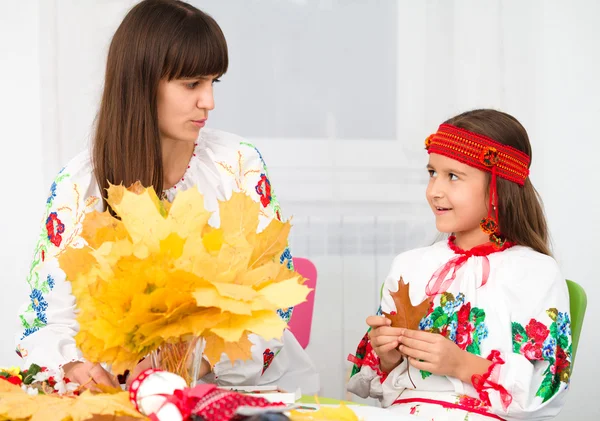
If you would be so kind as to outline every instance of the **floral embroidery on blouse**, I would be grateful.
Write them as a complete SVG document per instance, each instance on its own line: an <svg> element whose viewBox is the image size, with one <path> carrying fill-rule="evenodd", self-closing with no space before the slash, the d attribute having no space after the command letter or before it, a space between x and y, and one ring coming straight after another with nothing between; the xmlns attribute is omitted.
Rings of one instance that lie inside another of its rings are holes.
<svg viewBox="0 0 600 421"><path fill-rule="evenodd" d="M487 410L488 406L481 400L477 398L467 395L457 395L455 403L459 405L463 406L469 409Z"/></svg>
<svg viewBox="0 0 600 421"><path fill-rule="evenodd" d="M369 338L368 334L372 328L369 328L366 333L361 340L356 350L354 355L350 354L348 357L348 361L353 362L353 366L352 371L350 377L351 377L360 372L363 365L362 363L365 359L367 355L368 349L371 348L369 344ZM380 306L376 314L376 315L381 316L382 314L382 310Z"/></svg>
<svg viewBox="0 0 600 421"><path fill-rule="evenodd" d="M418 329L426 331L440 334L454 342L462 349L476 355L481 355L481 343L488 335L488 329L485 323L485 311L476 307L471 308L471 302L465 302L465 297L463 293L459 293L456 297L451 293L445 292L440 296L440 304L437 308L430 307L430 312L421 321ZM421 375L423 379L429 377L432 373L421 370Z"/></svg>
<svg viewBox="0 0 600 421"><path fill-rule="evenodd" d="M270 187L270 179L265 161L262 156L260 152L253 144L246 142L242 142L241 144L251 148L257 153L261 162L263 169L261 176L261 181L264 175L264 177L269 186L268 193L269 199L269 203L272 208L275 215L276 215L277 219L281 220L281 210L279 202L275 194ZM261 203L266 207L260 192L259 191L259 187L261 182L260 179L256 187L257 192L261 198Z"/></svg>
<svg viewBox="0 0 600 421"><path fill-rule="evenodd" d="M275 355L273 351L270 350L272 349L267 348L263 353L263 367L262 374L264 374L264 373L271 364L273 360Z"/></svg>
<svg viewBox="0 0 600 421"><path fill-rule="evenodd" d="M74 210L67 206L55 206L55 200L57 196L57 191L70 176L63 168L52 183L46 203L46 215L44 219L44 226L35 247L33 260L26 279L30 289L30 303L24 313L19 315L23 331L21 339L27 337L47 324L47 317L46 313L48 306L46 295L52 291L55 285L55 279L50 275L40 279L40 269L45 260L50 256L59 256L63 250L76 240L81 230L81 222L85 213L95 205L99 199L93 196L86 199L82 210L79 205L79 191L76 185L72 186L76 200L77 206ZM71 217L73 222L71 231L67 233L63 219Z"/></svg>
<svg viewBox="0 0 600 421"><path fill-rule="evenodd" d="M260 201L263 207L268 207L271 203L272 198L271 191L271 185L269 180L265 174L261 174L258 182L255 189L260 198Z"/></svg>
<svg viewBox="0 0 600 421"><path fill-rule="evenodd" d="M536 396L541 397L544 403L554 396L560 389L563 382L567 386L570 380L572 351L572 343L570 321L568 313L559 312L554 307L546 311L552 322L549 328L543 323L532 318L524 329L520 323L512 322L513 351L522 355L530 361L548 361L548 366L543 373L544 377L537 391Z"/></svg>
<svg viewBox="0 0 600 421"><path fill-rule="evenodd" d="M287 265L288 269L293 270L293 260L289 247L286 247L286 248L283 253L280 257L280 263L283 263L287 261Z"/></svg>

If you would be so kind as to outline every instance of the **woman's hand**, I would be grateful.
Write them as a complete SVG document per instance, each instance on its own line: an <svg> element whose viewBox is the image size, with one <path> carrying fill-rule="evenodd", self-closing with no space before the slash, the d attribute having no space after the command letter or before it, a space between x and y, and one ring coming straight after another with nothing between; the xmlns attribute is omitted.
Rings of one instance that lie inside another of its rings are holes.
<svg viewBox="0 0 600 421"><path fill-rule="evenodd" d="M391 321L383 316L369 316L366 321L371 328L369 335L372 347L380 360L380 366L381 370L388 373L400 364L403 357L401 353L398 349L400 336L404 329L391 327Z"/></svg>
<svg viewBox="0 0 600 421"><path fill-rule="evenodd" d="M475 374L482 374L486 372L491 363L490 361L470 353L461 349L453 342L440 334L415 330L404 329L399 338L400 342L399 351L409 357L409 364L418 369L430 372L436 375L452 377L459 379L466 383L471 383L471 377Z"/></svg>
<svg viewBox="0 0 600 421"><path fill-rule="evenodd" d="M69 363L63 366L63 370L67 378L87 389L94 389L96 384L101 384L113 387L120 387L117 379L104 369L100 364L88 362L77 361Z"/></svg>

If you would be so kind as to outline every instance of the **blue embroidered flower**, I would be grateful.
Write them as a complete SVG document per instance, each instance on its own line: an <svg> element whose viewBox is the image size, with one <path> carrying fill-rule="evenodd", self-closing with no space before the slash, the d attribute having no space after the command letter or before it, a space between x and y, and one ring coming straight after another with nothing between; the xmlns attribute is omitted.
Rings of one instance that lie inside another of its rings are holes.
<svg viewBox="0 0 600 421"><path fill-rule="evenodd" d="M557 317L557 321L556 321L559 334L562 335L571 335L570 321L568 313L564 312L559 312Z"/></svg>
<svg viewBox="0 0 600 421"><path fill-rule="evenodd" d="M549 336L548 336L543 345L543 349L542 352L544 359L548 360L552 358L553 360L555 357L556 349L556 345L557 345L556 341L553 337Z"/></svg>
<svg viewBox="0 0 600 421"><path fill-rule="evenodd" d="M433 324L433 322L431 318L427 316L422 319L421 320L419 324L419 330L429 330L432 328Z"/></svg>
<svg viewBox="0 0 600 421"><path fill-rule="evenodd" d="M47 277L46 281L50 290L52 290L55 284L55 282L52 276L51 275L47 275Z"/></svg>
<svg viewBox="0 0 600 421"><path fill-rule="evenodd" d="M36 314L39 321L45 325L47 324L47 318L45 313L40 312Z"/></svg>
<svg viewBox="0 0 600 421"><path fill-rule="evenodd" d="M480 344L482 340L488 337L489 332L487 326L483 323L482 323L478 325L476 329L476 335L478 336L479 340Z"/></svg>
<svg viewBox="0 0 600 421"><path fill-rule="evenodd" d="M41 291L37 289L33 289L30 295L30 297L33 309L38 315L46 310L48 306L48 304L43 296Z"/></svg>
<svg viewBox="0 0 600 421"><path fill-rule="evenodd" d="M458 324L456 320L452 320L450 324L448 325L448 329L447 338L454 342L456 341L456 335Z"/></svg>
<svg viewBox="0 0 600 421"><path fill-rule="evenodd" d="M50 204L56 196L56 192L57 186L56 181L54 181L51 186L49 195L47 200L47 204ZM61 171L62 173L62 170Z"/></svg>
<svg viewBox="0 0 600 421"><path fill-rule="evenodd" d="M286 259L287 261L287 265L288 269L292 270L293 266L292 265L292 256L289 247L287 247L280 257L280 263L283 263Z"/></svg>
<svg viewBox="0 0 600 421"><path fill-rule="evenodd" d="M291 318L293 310L293 307L290 307L286 309L278 309L277 312L281 319L285 321L287 324Z"/></svg>
<svg viewBox="0 0 600 421"><path fill-rule="evenodd" d="M449 317L450 317L464 304L464 300L465 298L463 293L459 293L453 300L447 301L443 308L444 313Z"/></svg>
<svg viewBox="0 0 600 421"><path fill-rule="evenodd" d="M39 328L37 327L26 328L21 338L21 340L39 330Z"/></svg>

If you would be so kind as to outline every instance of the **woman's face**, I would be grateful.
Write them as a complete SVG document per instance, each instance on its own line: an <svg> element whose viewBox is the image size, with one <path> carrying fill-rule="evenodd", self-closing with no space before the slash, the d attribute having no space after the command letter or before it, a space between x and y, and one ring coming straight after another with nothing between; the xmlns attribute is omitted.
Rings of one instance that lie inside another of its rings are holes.
<svg viewBox="0 0 600 421"><path fill-rule="evenodd" d="M210 75L191 79L176 79L169 81L162 79L159 83L157 104L158 114L158 123L161 139L162 140L195 142L201 128L205 125L209 112L214 109L213 84L216 80L217 75Z"/></svg>

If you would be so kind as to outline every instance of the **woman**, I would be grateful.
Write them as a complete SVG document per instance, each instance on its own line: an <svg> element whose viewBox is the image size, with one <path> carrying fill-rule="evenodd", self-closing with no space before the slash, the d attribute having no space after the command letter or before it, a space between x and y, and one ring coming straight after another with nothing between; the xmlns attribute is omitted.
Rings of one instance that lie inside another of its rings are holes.
<svg viewBox="0 0 600 421"><path fill-rule="evenodd" d="M57 176L47 200L43 227L27 279L32 292L20 315L23 330L17 336L17 351L27 362L52 367L63 366L66 376L84 385L91 378L95 383L115 384L115 379L102 366L85 361L76 346L74 336L78 330L75 315L76 304L70 286L57 262L57 257L66 247L80 244L81 219L86 212L106 209L105 190L110 183L129 185L138 180L145 186L152 186L171 202L177 192L196 185L204 197L206 209L215 212L210 222L218 225L218 200L228 199L233 191L244 191L261 204L260 231L273 218L280 218L280 208L271 187L266 166L258 150L235 135L204 127L210 111L214 108L213 85L228 68L227 45L221 29L212 18L189 4L174 0L145 0L136 5L126 16L113 37L108 54L103 94L98 113L92 151L78 155ZM239 385L276 384L284 388L312 393L318 390L318 376L310 360L290 332L286 331L281 341L251 337L254 344L252 360L232 363L224 359L214 366L212 374L218 384ZM287 321L292 314L289 309L279 313ZM205 361L203 374L210 374L210 367ZM280 259L292 259L287 250Z"/></svg>

